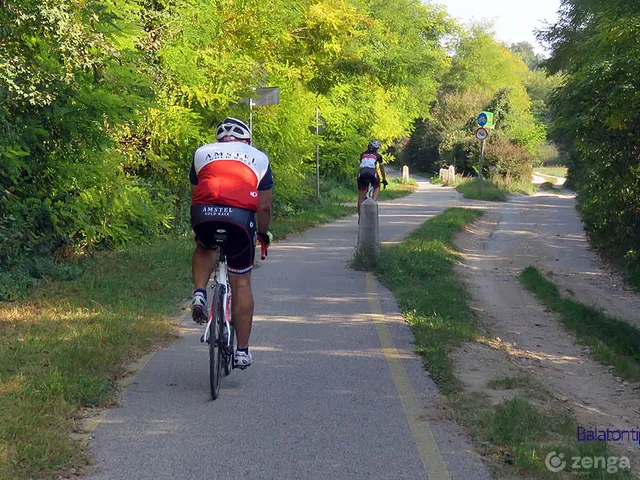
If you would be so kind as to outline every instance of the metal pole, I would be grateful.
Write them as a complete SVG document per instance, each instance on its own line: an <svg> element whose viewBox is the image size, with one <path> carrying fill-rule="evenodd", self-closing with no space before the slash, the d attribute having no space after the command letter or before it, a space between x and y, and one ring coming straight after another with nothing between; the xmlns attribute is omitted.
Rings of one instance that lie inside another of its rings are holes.
<svg viewBox="0 0 640 480"><path fill-rule="evenodd" d="M251 143L254 144L253 137L253 100L251 97L249 100L250 109L249 128L251 136Z"/></svg>
<svg viewBox="0 0 640 480"><path fill-rule="evenodd" d="M316 168L317 190L317 200L320 201L320 184L319 161L319 108L320 107L316 106Z"/></svg>
<svg viewBox="0 0 640 480"><path fill-rule="evenodd" d="M484 152L484 148L485 140L481 140L480 164L479 171L479 191L481 194L482 190L482 185L483 179L482 172L483 168Z"/></svg>

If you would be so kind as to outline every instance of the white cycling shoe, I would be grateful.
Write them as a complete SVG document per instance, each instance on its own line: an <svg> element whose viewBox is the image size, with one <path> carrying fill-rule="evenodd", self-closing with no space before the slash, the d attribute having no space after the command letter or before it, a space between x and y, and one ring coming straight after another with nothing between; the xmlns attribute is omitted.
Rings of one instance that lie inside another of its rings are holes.
<svg viewBox="0 0 640 480"><path fill-rule="evenodd" d="M242 351L236 351L234 357L234 367L237 368L244 369L252 364L252 360L253 361L251 352L246 353Z"/></svg>
<svg viewBox="0 0 640 480"><path fill-rule="evenodd" d="M199 324L205 324L208 320L208 308L207 301L203 293L198 291L193 294L192 307L192 318L195 322Z"/></svg>

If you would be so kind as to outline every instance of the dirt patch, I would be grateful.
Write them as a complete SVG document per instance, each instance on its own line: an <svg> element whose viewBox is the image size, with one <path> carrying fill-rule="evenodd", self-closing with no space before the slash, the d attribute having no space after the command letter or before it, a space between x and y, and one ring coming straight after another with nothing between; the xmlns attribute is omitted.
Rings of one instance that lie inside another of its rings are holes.
<svg viewBox="0 0 640 480"><path fill-rule="evenodd" d="M552 276L555 282L560 276L567 281L576 297L583 298L604 285L612 285L603 280L595 283L592 278L606 274L593 264L593 257L587 248L586 239L580 238L581 227L571 203L542 197L531 197L501 206L490 207L484 216L456 237L455 243L464 256L457 269L473 298L473 304L487 333L486 345L467 345L455 354L457 372L467 389L485 394L496 402L514 393L494 390L487 385L489 380L502 376L515 376L525 371L548 390L556 403L574 414L580 426L627 430L640 428L640 386L627 384L612 374L611 370L593 359L588 349L576 343L572 335L565 330L556 315L547 311L520 285L517 276L526 266L533 265ZM610 447L619 455L628 455L635 473L640 472L640 448L631 442L610 442ZM621 292L623 302L614 296L608 297L608 310L623 313L622 317L634 321L628 310L638 299Z"/></svg>

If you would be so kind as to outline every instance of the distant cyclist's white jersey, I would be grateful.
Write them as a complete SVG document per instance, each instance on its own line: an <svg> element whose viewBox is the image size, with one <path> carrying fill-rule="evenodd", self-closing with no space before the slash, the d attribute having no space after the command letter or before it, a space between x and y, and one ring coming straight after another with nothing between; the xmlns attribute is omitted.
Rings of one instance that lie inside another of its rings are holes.
<svg viewBox="0 0 640 480"><path fill-rule="evenodd" d="M361 160L359 168L361 169L366 168L371 168L376 169L376 163L381 160L381 156L374 152L366 152L361 155L360 160Z"/></svg>

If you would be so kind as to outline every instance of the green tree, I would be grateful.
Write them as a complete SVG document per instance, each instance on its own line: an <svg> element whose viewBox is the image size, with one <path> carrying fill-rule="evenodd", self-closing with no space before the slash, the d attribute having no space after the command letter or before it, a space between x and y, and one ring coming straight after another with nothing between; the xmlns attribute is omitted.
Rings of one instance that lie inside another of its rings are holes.
<svg viewBox="0 0 640 480"><path fill-rule="evenodd" d="M536 70L541 64L544 60L544 56L540 54L535 53L534 48L529 42L524 41L520 42L511 44L510 49L513 53L517 54L523 60L530 70Z"/></svg>
<svg viewBox="0 0 640 480"><path fill-rule="evenodd" d="M488 140L490 144L500 138L499 145L516 145L509 150L510 165L516 157L512 152L516 150L521 152L521 163L530 167L508 168L511 175L526 178L530 172L532 159L545 137L545 127L532 115L532 103L526 88L532 73L519 56L494 39L490 26L479 23L467 31L462 30L454 45L455 53L451 60L451 67L444 76L437 100L432 109L430 119L423 124L430 126L429 135L422 131L408 143L412 147L405 152L405 161L424 171L434 171L441 165L454 164L458 171L469 174L475 171L474 166L479 156L478 143L473 136L478 112L485 110L494 112L495 129ZM415 154L423 149L432 153L418 158ZM495 160L500 157L500 150L493 148ZM435 150L439 155L435 161Z"/></svg>
<svg viewBox="0 0 640 480"><path fill-rule="evenodd" d="M540 35L552 47L552 57L545 63L552 73L563 73L564 82L551 99L555 118L553 136L570 158L570 180L577 190L580 212L594 242L628 268L636 284L640 285L640 169L637 159L640 148L640 80L637 74L640 63L640 7L637 3L618 0L607 2L584 0L563 0L560 20Z"/></svg>

